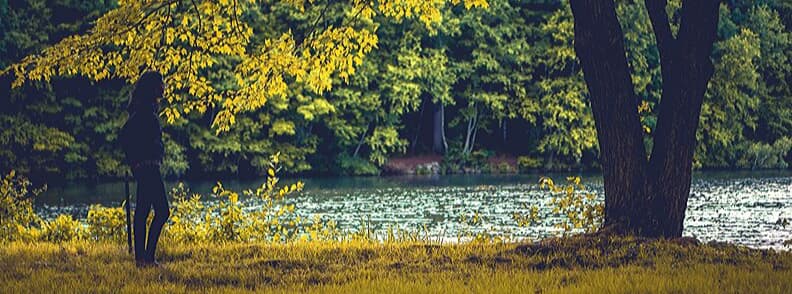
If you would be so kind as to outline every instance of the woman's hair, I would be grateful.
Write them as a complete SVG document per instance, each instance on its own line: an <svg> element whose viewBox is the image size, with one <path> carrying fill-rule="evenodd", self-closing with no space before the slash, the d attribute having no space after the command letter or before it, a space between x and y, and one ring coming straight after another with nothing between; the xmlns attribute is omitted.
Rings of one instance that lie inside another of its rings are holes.
<svg viewBox="0 0 792 294"><path fill-rule="evenodd" d="M127 110L131 112L143 106L148 106L156 103L157 99L162 97L164 89L163 81L163 77L159 72L153 71L148 71L143 73L136 83L131 93Z"/></svg>

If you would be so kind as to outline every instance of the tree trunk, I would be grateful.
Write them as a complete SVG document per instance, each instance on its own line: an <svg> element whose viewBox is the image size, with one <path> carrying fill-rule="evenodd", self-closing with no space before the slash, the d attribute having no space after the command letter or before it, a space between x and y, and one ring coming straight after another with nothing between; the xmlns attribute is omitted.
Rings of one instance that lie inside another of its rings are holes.
<svg viewBox="0 0 792 294"><path fill-rule="evenodd" d="M644 184L646 159L633 87L630 76L623 41L623 34L616 15L614 3L609 0L572 0L570 3L574 17L575 31L575 48L580 61L588 89L601 153L600 158L603 169L605 197L605 225L620 233L640 233L642 218L641 210L645 210L646 200L642 192Z"/></svg>
<svg viewBox="0 0 792 294"><path fill-rule="evenodd" d="M357 158L359 152L361 147L365 141L366 136L368 132L370 125L370 123L366 125L365 130L363 134L361 134L361 136L356 147L352 157L355 158Z"/></svg>
<svg viewBox="0 0 792 294"><path fill-rule="evenodd" d="M417 121L415 134L414 134L410 149L412 153L416 153L416 148L421 132L424 119L424 113L426 102L422 99L420 106L420 112Z"/></svg>
<svg viewBox="0 0 792 294"><path fill-rule="evenodd" d="M623 35L612 0L571 0L575 29L575 48L582 67L597 128L605 190L605 227L616 233L656 237L680 237L690 187L692 160L695 143L695 134L705 89L712 73L712 65L709 58L715 37L719 0L689 0L684 2L678 40L672 36L665 9L665 0L646 0L661 55L663 90L651 159L647 161L637 108L638 98L634 92L623 42Z"/></svg>
<svg viewBox="0 0 792 294"><path fill-rule="evenodd" d="M463 148L463 154L470 154L474 147L478 126L478 115L477 107L473 107L474 112L473 116L468 118L468 125L467 125L465 141Z"/></svg>
<svg viewBox="0 0 792 294"><path fill-rule="evenodd" d="M433 151L438 154L444 154L447 149L447 145L445 137L444 122L444 106L441 102L434 103L433 126Z"/></svg>
<svg viewBox="0 0 792 294"><path fill-rule="evenodd" d="M665 0L647 0L647 6L655 33L661 58L663 88L652 153L648 173L651 180L647 186L652 199L652 213L657 221L651 229L655 236L677 237L682 235L684 218L690 191L693 156L696 144L696 134L704 96L709 81L713 73L713 65L710 57L716 37L720 0L689 0L684 2L681 8L681 21L677 37L672 36L665 10Z"/></svg>

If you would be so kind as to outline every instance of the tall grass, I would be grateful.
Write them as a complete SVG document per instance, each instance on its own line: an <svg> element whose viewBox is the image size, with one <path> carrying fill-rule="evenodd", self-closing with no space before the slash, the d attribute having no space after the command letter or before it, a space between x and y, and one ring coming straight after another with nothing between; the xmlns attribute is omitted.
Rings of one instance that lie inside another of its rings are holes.
<svg viewBox="0 0 792 294"><path fill-rule="evenodd" d="M601 238L577 236L526 244L478 244L428 245L419 243L323 242L204 244L164 244L161 259L163 268L137 269L121 244L74 241L57 244L46 242L13 242L0 246L0 293L39 292L43 293L146 292L226 292L411 293L431 292L438 293L524 293L528 292L629 293L685 292L692 293L730 292L735 293L790 293L792 289L792 257L791 253L748 249L729 245L700 245L631 238Z"/></svg>

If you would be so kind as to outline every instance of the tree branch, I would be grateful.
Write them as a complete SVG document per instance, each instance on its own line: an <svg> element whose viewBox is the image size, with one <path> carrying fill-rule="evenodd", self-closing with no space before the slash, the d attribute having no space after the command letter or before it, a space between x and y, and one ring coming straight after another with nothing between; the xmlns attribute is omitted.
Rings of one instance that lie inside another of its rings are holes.
<svg viewBox="0 0 792 294"><path fill-rule="evenodd" d="M670 68L669 68L671 57L676 41L671 31L670 25L666 11L667 0L645 0L646 7L652 26L656 40L661 62L661 69L664 74L669 72Z"/></svg>
<svg viewBox="0 0 792 294"><path fill-rule="evenodd" d="M689 0L683 2L680 13L682 17L677 38L683 51L698 58L709 58L714 43L717 36L717 27L719 19L719 14L720 0Z"/></svg>

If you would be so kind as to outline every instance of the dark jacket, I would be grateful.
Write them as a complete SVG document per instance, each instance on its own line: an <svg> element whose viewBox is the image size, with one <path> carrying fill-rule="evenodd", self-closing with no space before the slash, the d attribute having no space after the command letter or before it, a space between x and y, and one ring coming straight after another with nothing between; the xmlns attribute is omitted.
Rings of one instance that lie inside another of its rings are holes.
<svg viewBox="0 0 792 294"><path fill-rule="evenodd" d="M154 161L161 162L164 155L164 146L162 140L162 131L156 108L153 104L150 108L138 109L132 110L128 119L119 133L119 142L125 154L125 162L133 168L138 164L144 161Z"/></svg>

